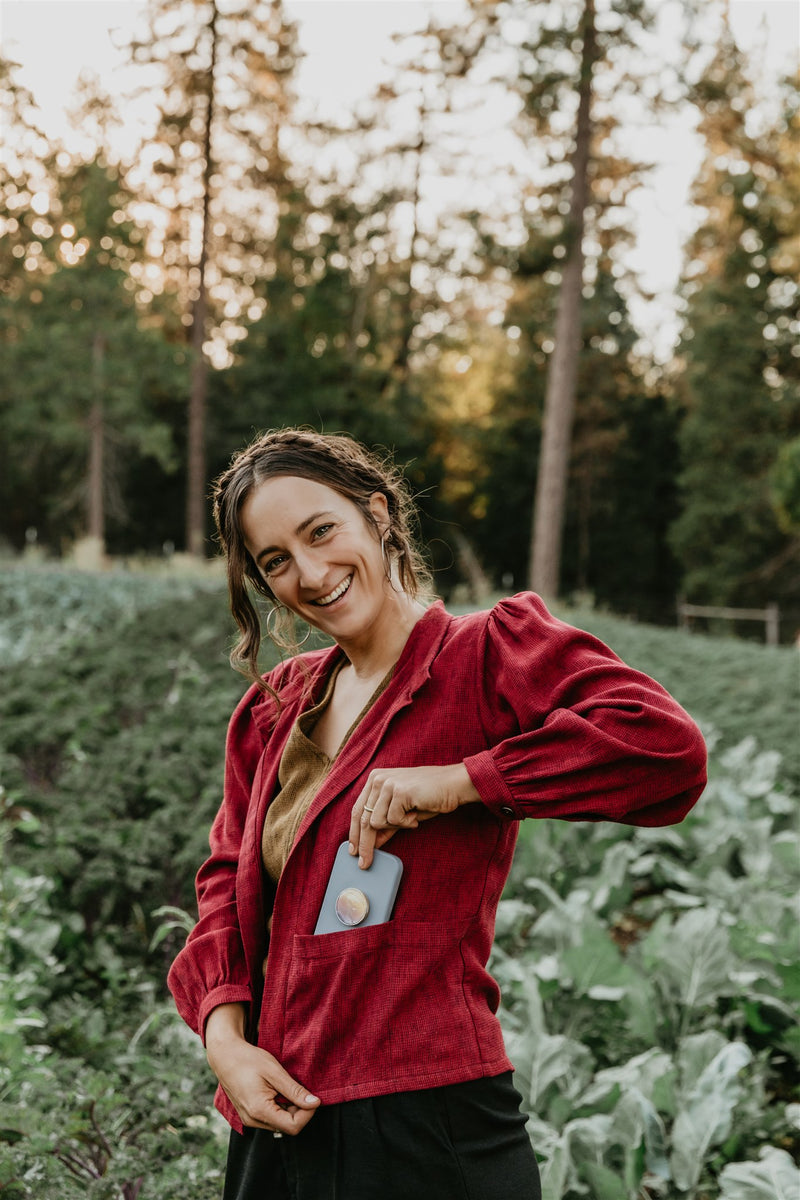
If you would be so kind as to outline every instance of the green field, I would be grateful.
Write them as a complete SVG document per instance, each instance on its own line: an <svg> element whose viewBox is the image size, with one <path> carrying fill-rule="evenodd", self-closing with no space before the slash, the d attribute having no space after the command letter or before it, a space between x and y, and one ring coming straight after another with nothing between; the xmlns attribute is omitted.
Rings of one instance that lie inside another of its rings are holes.
<svg viewBox="0 0 800 1200"><path fill-rule="evenodd" d="M176 1018L164 988L165 967L182 939L192 905L192 880L219 797L225 724L244 683L226 664L230 625L220 579L8 568L0 581L0 774L4 863L0 893L0 1189L8 1200L143 1197L155 1200L211 1200L219 1195L225 1135L210 1107L212 1084L196 1041ZM526 823L499 918L493 965L504 991L502 1015L549 1200L665 1198L763 1200L797 1195L800 1124L796 889L800 852L795 809L800 773L797 651L632 624L603 613L558 613L599 636L629 662L661 680L705 727L712 751L710 788L682 826L661 830L560 822Z"/></svg>

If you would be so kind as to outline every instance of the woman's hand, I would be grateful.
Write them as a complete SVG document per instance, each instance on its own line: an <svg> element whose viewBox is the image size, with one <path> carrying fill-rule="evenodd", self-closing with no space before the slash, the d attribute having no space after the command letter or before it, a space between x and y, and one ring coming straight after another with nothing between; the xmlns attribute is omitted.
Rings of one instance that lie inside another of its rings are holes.
<svg viewBox="0 0 800 1200"><path fill-rule="evenodd" d="M463 804L479 801L480 797L463 763L415 767L381 768L372 771L352 810L348 839L351 854L359 856L359 866L365 869L371 865L374 849L383 846L400 828L416 828L420 822L442 814L453 812Z"/></svg>
<svg viewBox="0 0 800 1200"><path fill-rule="evenodd" d="M206 1024L206 1047L209 1064L245 1126L255 1127L292 1135L297 1134L311 1119L320 1102L290 1076L272 1055L248 1042L244 1036L245 1009L241 1004L225 1004L213 1009Z"/></svg>

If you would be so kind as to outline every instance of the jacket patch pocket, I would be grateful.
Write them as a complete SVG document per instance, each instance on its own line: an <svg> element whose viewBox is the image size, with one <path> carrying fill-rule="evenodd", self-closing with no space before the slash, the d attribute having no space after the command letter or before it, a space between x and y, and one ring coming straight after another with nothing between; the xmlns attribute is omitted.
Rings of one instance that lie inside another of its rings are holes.
<svg viewBox="0 0 800 1200"><path fill-rule="evenodd" d="M385 1084L408 1076L408 1087L414 1087L413 1078L452 1068L461 1059L473 1060L479 1057L473 1025L463 994L460 941L464 931L463 922L412 922L393 920L380 925L320 935L295 935L287 987L282 1065L307 1086L327 1089L350 1085Z"/></svg>

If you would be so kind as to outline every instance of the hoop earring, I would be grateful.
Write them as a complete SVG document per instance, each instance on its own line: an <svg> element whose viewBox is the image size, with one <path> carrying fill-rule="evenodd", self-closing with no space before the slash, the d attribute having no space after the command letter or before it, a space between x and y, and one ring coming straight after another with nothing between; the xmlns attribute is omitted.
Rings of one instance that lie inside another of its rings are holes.
<svg viewBox="0 0 800 1200"><path fill-rule="evenodd" d="M312 626L308 625L304 637L300 641L296 641L295 644L296 648L299 649L303 647L309 639L313 631Z"/></svg>
<svg viewBox="0 0 800 1200"><path fill-rule="evenodd" d="M386 545L386 539L390 532L387 528L380 538L380 544L385 574L386 578L391 582L392 574L392 565Z"/></svg>
<svg viewBox="0 0 800 1200"><path fill-rule="evenodd" d="M270 640L277 645L282 645L277 636L275 631L272 626L273 619L282 611L286 611L284 606L280 605L274 605L269 612L265 624L265 631Z"/></svg>
<svg viewBox="0 0 800 1200"><path fill-rule="evenodd" d="M290 611L283 605L274 605L269 612L265 624L266 634L275 645L283 649L297 651L305 645L312 633L312 627L308 625L304 637L300 640L295 640L291 645L279 638L276 631L272 626L272 622L276 615L282 613Z"/></svg>

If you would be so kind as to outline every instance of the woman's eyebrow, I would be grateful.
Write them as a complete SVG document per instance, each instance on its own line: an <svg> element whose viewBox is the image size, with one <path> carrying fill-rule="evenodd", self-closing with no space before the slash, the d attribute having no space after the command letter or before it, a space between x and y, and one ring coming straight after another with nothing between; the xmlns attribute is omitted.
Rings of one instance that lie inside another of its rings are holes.
<svg viewBox="0 0 800 1200"><path fill-rule="evenodd" d="M299 536L311 525L322 517L335 515L328 510L322 510L311 515L299 524L295 531L295 536ZM266 555L282 548L274 545L263 548L255 557L255 561L258 562Z"/></svg>

